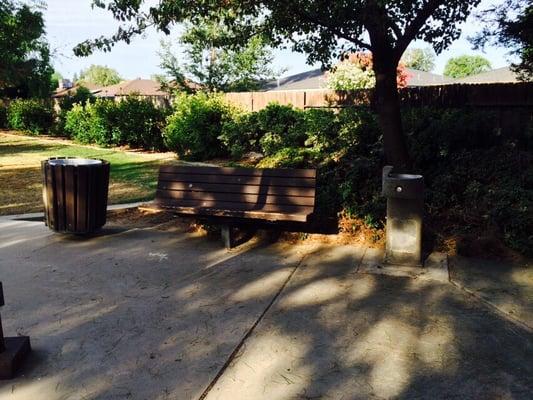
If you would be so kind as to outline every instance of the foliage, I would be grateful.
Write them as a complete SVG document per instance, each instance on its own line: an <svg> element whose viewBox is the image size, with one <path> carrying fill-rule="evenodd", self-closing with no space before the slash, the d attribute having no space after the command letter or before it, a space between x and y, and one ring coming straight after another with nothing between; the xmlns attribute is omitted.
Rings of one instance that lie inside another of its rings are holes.
<svg viewBox="0 0 533 400"><path fill-rule="evenodd" d="M355 53L349 55L346 59L337 64L327 75L327 87L334 90L346 90L369 89L374 87L376 83L375 74L372 68L372 55L369 53ZM399 88L407 86L408 75L403 65L399 64L397 68L397 74L396 81Z"/></svg>
<svg viewBox="0 0 533 400"><path fill-rule="evenodd" d="M116 84L122 81L122 79L117 71L113 69L106 66L96 65L92 64L89 68L81 71L78 79L76 83L83 85L84 83L88 83L103 87Z"/></svg>
<svg viewBox="0 0 533 400"><path fill-rule="evenodd" d="M150 101L131 96L118 103L110 100L98 99L92 102L88 100L84 103L75 103L70 110L66 112L64 129L72 138L81 143L89 143L107 146L127 145L136 148L152 149L159 150L163 148L162 127L164 119L164 111L158 109Z"/></svg>
<svg viewBox="0 0 533 400"><path fill-rule="evenodd" d="M12 0L3 0L0 4L0 52L2 59L0 66L0 95L11 97L47 97L50 93L50 81L53 70L50 64L50 53L48 43L46 42L43 16L42 11L38 4L31 5Z"/></svg>
<svg viewBox="0 0 533 400"><path fill-rule="evenodd" d="M167 117L164 133L165 143L169 149L176 152L180 158L192 160L199 160L222 156L225 152L219 139L224 123L230 119L234 110L224 102L220 95L200 92L193 95L182 94L177 96L174 102L173 113Z"/></svg>
<svg viewBox="0 0 533 400"><path fill-rule="evenodd" d="M51 76L50 79L50 91L53 92L57 89L59 88L59 84L63 77L59 72L55 71L54 71Z"/></svg>
<svg viewBox="0 0 533 400"><path fill-rule="evenodd" d="M464 55L456 57L450 58L446 64L443 74L446 76L454 78L460 78L469 76L473 75L490 70L491 66L490 62L485 58L478 55L474 56L470 55Z"/></svg>
<svg viewBox="0 0 533 400"><path fill-rule="evenodd" d="M402 56L401 61L405 67L414 69L420 71L424 71L428 72L432 71L435 67L435 61L436 55L432 48L428 47L426 48L417 48L407 49Z"/></svg>
<svg viewBox="0 0 533 400"><path fill-rule="evenodd" d="M188 25L185 33L181 36L180 41L185 47L186 61L182 64L172 52L170 43L162 43L161 60L161 66L174 81L178 83L181 88L187 89L189 85L186 76L188 76L193 80L209 91L251 91L259 89L262 82L273 79L279 73L272 69L273 54L266 40L260 35L250 38L247 43L236 48L227 47L227 38L229 34L223 23L224 15L221 15L221 21L212 21L204 20L198 23Z"/></svg>
<svg viewBox="0 0 533 400"><path fill-rule="evenodd" d="M530 211L533 206L533 162L529 146L530 138L527 131L515 137L500 133L495 114L465 109L411 108L404 110L404 123L415 170L424 174L427 187L426 205L429 225L458 234L473 232L496 232L509 246L526 254L531 253L530 247L533 216ZM333 216L342 209L346 215L363 220L370 227L381 228L385 214L385 200L381 195L381 169L384 164L381 132L375 114L365 108L346 108L337 113L321 109L298 110L273 104L264 114L261 126L260 112L242 113L224 125L223 141L226 145L234 140L238 143L238 156L248 151L261 150L261 144L272 141L272 131L282 132L257 167L318 168L317 215ZM286 140L289 136L299 137L298 141ZM290 125L292 130L291 136L287 134Z"/></svg>
<svg viewBox="0 0 533 400"><path fill-rule="evenodd" d="M7 123L9 128L35 134L39 134L48 132L52 126L54 121L54 113L51 106L48 102L35 99L18 99L10 102L7 112Z"/></svg>
<svg viewBox="0 0 533 400"><path fill-rule="evenodd" d="M130 96L117 104L115 114L117 118L115 122L116 124L113 128L113 144L118 145L127 145L131 147L148 149L153 150L162 150L164 146L162 132L165 114L165 112L157 107L150 101L133 96Z"/></svg>
<svg viewBox="0 0 533 400"><path fill-rule="evenodd" d="M87 102L91 102L95 100L95 97L90 90L85 87L81 85L76 88L74 94L63 97L59 100L59 106L62 111L68 111L72 109L73 105L77 103L84 104Z"/></svg>
<svg viewBox="0 0 533 400"><path fill-rule="evenodd" d="M530 0L509 0L498 6L491 5L480 13L479 17L484 25L482 31L471 40L477 48L482 48L488 44L494 44L502 47L521 60L519 63L512 64L513 69L517 72L522 80L533 80L533 6Z"/></svg>
<svg viewBox="0 0 533 400"><path fill-rule="evenodd" d="M130 25L122 25L112 37L102 37L79 44L75 49L75 54L88 55L95 48L109 50L118 41L129 41L131 37L143 33L148 26L153 26L168 34L172 25L186 21L194 25L206 20L213 22L221 21L220 10L224 9L223 27L230 31L226 45L242 46L254 35L260 34L274 45L292 45L293 50L307 54L309 63L321 62L325 66L329 66L331 60L341 55L363 50L371 52L374 56L373 69L376 76L375 99L382 107L377 108L379 121L384 137L385 153L389 162L398 167L409 168L410 163L402 127L400 108L396 85L396 70L401 56L413 40L418 39L431 44L436 52L440 53L459 37L461 27L473 8L479 4L481 0L383 0L355 0L331 2L321 0L271 1L246 1L228 0L223 2L208 0L175 0L171 2L161 2L145 11L142 0L114 0L106 1L94 0L94 5L111 11L116 19L130 22Z"/></svg>
<svg viewBox="0 0 533 400"><path fill-rule="evenodd" d="M116 116L116 105L112 100L97 99L94 103L88 102L84 105L75 103L71 110L67 112L65 126L65 131L75 140L84 144L96 144L104 146L109 146L113 144L113 135L114 127L118 119Z"/></svg>
<svg viewBox="0 0 533 400"><path fill-rule="evenodd" d="M282 105L275 103L271 103L257 113L258 130L263 133L259 142L262 152L266 155L271 155L285 147L291 147L302 146L306 139L303 127L304 122L301 112L291 106Z"/></svg>
<svg viewBox="0 0 533 400"><path fill-rule="evenodd" d="M222 127L219 139L228 151L230 155L233 159L239 159L247 152L260 152L261 149L259 141L264 133L258 128L258 113L235 113L233 118L226 120Z"/></svg>
<svg viewBox="0 0 533 400"><path fill-rule="evenodd" d="M94 101L95 97L90 90L82 86L78 86L76 90L73 95L68 95L59 99L58 103L59 107L59 111L57 117L56 122L53 128L53 134L60 136L64 136L68 133L65 129L66 119L68 113L72 108L76 104L83 104Z"/></svg>

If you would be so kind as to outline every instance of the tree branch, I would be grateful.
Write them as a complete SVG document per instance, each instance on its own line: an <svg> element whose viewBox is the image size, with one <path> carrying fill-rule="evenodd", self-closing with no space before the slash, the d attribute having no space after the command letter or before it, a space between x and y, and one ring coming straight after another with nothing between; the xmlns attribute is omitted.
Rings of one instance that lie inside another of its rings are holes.
<svg viewBox="0 0 533 400"><path fill-rule="evenodd" d="M303 10L297 10L296 12L304 18L317 25L323 26L328 29L337 36L355 44L360 47L364 48L371 51L371 46L359 39L350 36L346 34L340 29L330 24L326 23L320 19L311 15Z"/></svg>
<svg viewBox="0 0 533 400"><path fill-rule="evenodd" d="M423 26L439 6L445 2L442 0L429 0L422 8L417 14L415 18L411 22L405 29L403 35L397 38L396 44L394 50L396 58L399 60L401 56L407 47L410 43L415 37Z"/></svg>

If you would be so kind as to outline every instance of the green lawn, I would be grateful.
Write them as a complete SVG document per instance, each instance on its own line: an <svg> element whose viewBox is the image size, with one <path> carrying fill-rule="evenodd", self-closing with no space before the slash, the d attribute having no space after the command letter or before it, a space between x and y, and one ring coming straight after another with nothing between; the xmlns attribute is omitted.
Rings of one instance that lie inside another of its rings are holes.
<svg viewBox="0 0 533 400"><path fill-rule="evenodd" d="M148 200L153 198L157 179L157 170L160 164L167 162L172 162L176 158L170 153L134 153L111 149L96 148L87 146L75 145L67 141L41 138L31 136L15 135L5 132L0 132L0 215L4 215L38 211L42 210L40 161L53 156L67 156L104 159L110 162L111 168L109 202L111 204Z"/></svg>

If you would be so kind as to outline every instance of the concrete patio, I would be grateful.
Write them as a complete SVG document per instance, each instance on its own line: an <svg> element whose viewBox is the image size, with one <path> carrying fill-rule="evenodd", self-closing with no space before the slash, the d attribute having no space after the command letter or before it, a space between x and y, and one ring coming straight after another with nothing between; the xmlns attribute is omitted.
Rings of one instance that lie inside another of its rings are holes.
<svg viewBox="0 0 533 400"><path fill-rule="evenodd" d="M218 242L176 227L136 227L113 225L99 235L89 239L54 235L40 222L0 218L0 279L4 284L6 305L2 310L5 335L30 334L34 351L20 375L12 381L0 381L0 399L184 399L414 399L529 399L533 390L533 277L527 265L489 266L484 275L484 263L452 258L450 272L453 283L425 278L395 277L365 273L365 266L379 258L379 252L361 247L287 243L269 244L256 240L228 252Z"/></svg>

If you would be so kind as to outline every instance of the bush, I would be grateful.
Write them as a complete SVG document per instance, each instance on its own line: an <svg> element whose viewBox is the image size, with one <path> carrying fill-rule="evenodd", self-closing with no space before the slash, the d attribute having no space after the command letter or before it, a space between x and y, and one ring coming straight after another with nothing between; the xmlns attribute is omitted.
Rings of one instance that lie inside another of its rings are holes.
<svg viewBox="0 0 533 400"><path fill-rule="evenodd" d="M225 155L227 152L223 142L219 139L224 123L231 120L235 110L225 102L219 94L198 93L193 95L182 94L177 96L174 102L174 111L167 119L167 125L164 131L164 137L165 143L169 149L176 152L181 158L192 160L204 160Z"/></svg>
<svg viewBox="0 0 533 400"><path fill-rule="evenodd" d="M115 114L116 119L113 128L113 144L120 145L127 145L131 147L148 149L153 150L160 150L164 149L164 145L162 133L162 129L164 121L164 111L156 107L151 101L132 96L131 96L117 104Z"/></svg>
<svg viewBox="0 0 533 400"><path fill-rule="evenodd" d="M464 235L494 233L510 247L526 255L532 255L533 229L533 161L527 138L530 132L524 132L523 137L506 137L497 130L496 116L490 113L473 110L419 108L404 110L404 127L416 171L424 174L426 184L427 224L434 227L441 234ZM376 228L382 227L385 215L385 200L381 195L381 170L384 164L381 133L374 114L370 110L361 108L346 108L335 114L322 110L300 111L304 121L305 143L284 147L285 136L279 134L281 127L262 134L261 143L269 145L268 151L273 151L259 163L257 167L318 168L317 213L323 216L333 216L343 209L346 215L363 220L368 226ZM246 147L246 139L239 145ZM295 126L293 118L289 126ZM248 114L247 121L254 119Z"/></svg>
<svg viewBox="0 0 533 400"><path fill-rule="evenodd" d="M261 135L259 142L262 153L266 155L272 155L283 148L303 146L306 139L305 126L303 112L290 106L281 105L276 103L271 103L261 110L257 112L257 122L258 130Z"/></svg>
<svg viewBox="0 0 533 400"><path fill-rule="evenodd" d="M240 159L246 152L261 152L260 141L261 138L264 133L259 129L258 113L238 113L231 119L226 120L223 125L219 139L229 152L230 156L234 159Z"/></svg>
<svg viewBox="0 0 533 400"><path fill-rule="evenodd" d="M73 95L64 97L60 99L58 104L60 110L57 116L56 122L54 126L53 133L59 136L68 136L68 133L65 129L66 120L68 112L72 109L75 104L79 104L83 105L89 102L94 102L95 98L89 89L82 86L80 86Z"/></svg>
<svg viewBox="0 0 533 400"><path fill-rule="evenodd" d="M85 105L79 104L74 104L71 110L66 113L64 130L73 139L81 143L96 144L104 146L117 145L126 145L137 148L160 150L164 148L163 139L161 129L164 119L164 111L157 109L150 101L133 97L129 97L118 104L110 100L103 100L99 99L93 102L86 101Z"/></svg>
<svg viewBox="0 0 533 400"><path fill-rule="evenodd" d="M19 99L11 102L7 110L7 124L9 128L27 132L34 134L40 134L48 132L54 123L54 113L49 103L43 101L32 99Z"/></svg>
<svg viewBox="0 0 533 400"><path fill-rule="evenodd" d="M65 131L75 140L81 143L88 144L96 144L104 146L108 146L114 144L114 130L116 129L118 120L116 111L117 107L113 101L109 100L99 100L92 103L87 102L85 105L75 104L71 110L67 112L65 126Z"/></svg>
<svg viewBox="0 0 533 400"><path fill-rule="evenodd" d="M321 152L338 150L339 134L341 125L337 117L333 111L322 109L309 109L304 112L305 131L306 137L305 144L307 147L311 147Z"/></svg>

